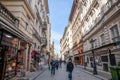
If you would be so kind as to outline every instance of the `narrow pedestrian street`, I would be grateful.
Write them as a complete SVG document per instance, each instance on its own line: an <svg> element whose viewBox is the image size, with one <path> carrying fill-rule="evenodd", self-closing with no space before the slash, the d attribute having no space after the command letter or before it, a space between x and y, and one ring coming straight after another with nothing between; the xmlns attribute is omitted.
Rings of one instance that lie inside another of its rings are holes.
<svg viewBox="0 0 120 80"><path fill-rule="evenodd" d="M68 74L66 71L66 64L65 66L63 63L62 68L58 68L60 69L56 70L56 72L55 76L51 76L50 71L51 70L46 70L45 72L40 75L35 79L33 80L68 80L67 76ZM75 67L73 71L73 80L102 80L98 78L96 78L96 77L85 72L84 71L84 70L79 67Z"/></svg>
<svg viewBox="0 0 120 80"><path fill-rule="evenodd" d="M0 0L0 80L69 80L72 76L72 80L120 80L120 0ZM55 76L51 75L51 66L53 71L52 74L54 74L54 67L59 68L55 72ZM58 67L62 62L62 68ZM75 67L72 66L75 65ZM67 69L66 67L67 64ZM69 71L69 76L68 74Z"/></svg>

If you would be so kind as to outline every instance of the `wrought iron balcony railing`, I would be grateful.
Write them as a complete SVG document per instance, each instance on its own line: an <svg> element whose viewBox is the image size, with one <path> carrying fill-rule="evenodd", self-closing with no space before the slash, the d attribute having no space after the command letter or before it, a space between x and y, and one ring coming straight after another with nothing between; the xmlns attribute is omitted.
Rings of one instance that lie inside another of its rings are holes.
<svg viewBox="0 0 120 80"><path fill-rule="evenodd" d="M6 8L5 7L1 2L0 5L0 16L12 23L14 25L18 26L19 22L19 20L14 16L13 15L10 11Z"/></svg>

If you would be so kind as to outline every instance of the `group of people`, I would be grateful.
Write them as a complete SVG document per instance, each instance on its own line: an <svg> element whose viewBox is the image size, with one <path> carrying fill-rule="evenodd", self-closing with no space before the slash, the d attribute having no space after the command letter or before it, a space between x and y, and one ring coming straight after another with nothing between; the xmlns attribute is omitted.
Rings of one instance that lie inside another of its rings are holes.
<svg viewBox="0 0 120 80"><path fill-rule="evenodd" d="M50 63L51 67L51 76L54 75L55 75L55 70L57 69L58 70L59 65L61 68L62 61L54 60L52 59ZM69 80L72 80L72 72L74 68L74 64L72 63L72 59L70 57L67 63L66 70L68 72L68 76Z"/></svg>

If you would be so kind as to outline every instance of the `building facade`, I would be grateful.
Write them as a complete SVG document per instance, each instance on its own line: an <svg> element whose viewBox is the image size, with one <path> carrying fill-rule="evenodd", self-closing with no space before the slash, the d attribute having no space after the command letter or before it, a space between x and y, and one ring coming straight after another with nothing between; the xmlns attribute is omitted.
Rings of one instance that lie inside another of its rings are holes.
<svg viewBox="0 0 120 80"><path fill-rule="evenodd" d="M33 43L34 41L33 47L34 51L38 54L34 55L35 58L33 58L33 63L37 63L36 64L32 64L38 69L39 68L38 65L41 60L40 58L44 58L41 56L46 55L47 51L50 51L48 50L50 46L49 47L50 35L50 27L49 23L50 25L49 21L49 17L46 15L49 13L48 9L49 11L48 7L47 0L35 0L35 9L33 9L35 13L35 17L33 31Z"/></svg>
<svg viewBox="0 0 120 80"><path fill-rule="evenodd" d="M38 54L40 51L40 54L43 53L45 54L47 49L47 41L51 41L46 39L50 39L51 38L47 38L48 33L47 32L47 28L50 23L48 23L49 16L47 15L49 12L47 0L8 0L0 0L0 31L1 39L0 43L2 54L6 53L5 54L4 56L0 55L0 57L3 59L0 61L2 65L2 66L0 69L0 80L9 79L9 80L15 76L17 75L20 76L24 76L26 73L27 72L31 70L32 54L30 53L35 50ZM19 75L19 73L20 69L22 69L24 73L25 74ZM6 65L5 61L6 59L8 61ZM14 73L10 73L11 70ZM41 7L38 6L42 5L41 6ZM8 74L9 73L11 74Z"/></svg>
<svg viewBox="0 0 120 80"><path fill-rule="evenodd" d="M60 51L62 56L65 56L63 57L65 61L66 60L68 59L68 58L73 56L72 49L72 34L71 25L67 24L69 25L65 28L63 36L61 39L60 43L61 51Z"/></svg>
<svg viewBox="0 0 120 80"><path fill-rule="evenodd" d="M2 75L3 73L1 80L6 79L10 79L16 75L17 75L18 71L18 68L17 70L16 66L22 68L27 72L30 68L30 60L28 59L30 56L30 54L32 46L32 31L33 21L34 17L32 12L28 9L26 5L27 2L22 2L21 0L21 4L17 5L16 8L11 5L15 5L18 3L11 1L7 1L9 2L3 1L1 0L0 2L5 5L5 7L1 7L1 13L2 15L6 17L7 18L9 19L3 22L7 25L9 26L2 28L1 29L2 33L8 33L6 34L10 33L10 34L15 36L17 37L16 42L15 48L12 49L13 46L11 42L9 42L10 44L8 45L3 43L3 46L8 46L8 50L6 54L6 55L9 54L9 55L8 59L12 62L10 63L9 63L3 66L6 70L3 69ZM7 23L10 22L10 20L14 19L14 20L12 22L15 20L14 18L13 15L15 15L19 22L17 24L19 25L15 26L9 25L11 23ZM13 37L9 38L11 37L5 37L6 39L4 40L8 41L12 41ZM28 12L27 11L29 12L28 16L30 17L29 22L28 24L28 17L25 17L24 14ZM12 74L8 74L11 69L14 73ZM21 12L18 10L21 10L23 9L24 12L22 14L22 11ZM3 13L6 13L6 16L5 14L2 14ZM26 9L24 10L23 8L24 8ZM13 65L14 67L14 68L12 67ZM26 22L23 21L25 20ZM23 7L21 6L25 6ZM29 28L28 26L29 24ZM14 57L13 55L14 53ZM13 63L12 61L13 59ZM7 56L6 57L7 59Z"/></svg>
<svg viewBox="0 0 120 80"><path fill-rule="evenodd" d="M80 15L81 9L80 10L81 1L79 0L74 0L70 15L69 20L71 26L72 34L72 42L73 40L72 52L74 56L74 59L75 63L79 64L83 64L83 57L79 55L83 54L82 53L83 49L82 34L82 30L81 23Z"/></svg>
<svg viewBox="0 0 120 80"><path fill-rule="evenodd" d="M87 64L87 66L91 67L95 66L93 64L93 59L95 56L95 60L97 68L98 69L105 71L109 71L109 66L111 66L118 65L120 61L119 49L120 43L119 44L120 38L119 39L120 31L120 12L120 7L119 9L120 1L118 0L100 0L102 1L96 0L85 0L87 1L82 1L83 6L81 4L82 10L80 14L83 26L82 24L83 41L84 43L83 42L84 51L85 61ZM95 55L94 57L93 54L91 50L93 50Z"/></svg>
<svg viewBox="0 0 120 80"><path fill-rule="evenodd" d="M72 44L73 42L72 53L73 53L75 58L73 58L78 60L77 56L78 58L79 56L79 63L81 64L85 64L85 66L92 67L94 67L94 58L95 56L95 62L98 70L99 69L105 71L109 71L109 66L117 65L120 63L119 50L120 41L119 37L120 33L120 23L119 19L120 19L119 11L120 1L118 0L79 0L74 0L70 16L69 21L70 21L69 23L72 27L71 26L72 34ZM66 40L68 40L67 29L66 29L63 36L61 40L61 53L64 54L68 51L66 51L68 47L67 47L69 43L67 42L70 42ZM94 55L93 54L94 51Z"/></svg>

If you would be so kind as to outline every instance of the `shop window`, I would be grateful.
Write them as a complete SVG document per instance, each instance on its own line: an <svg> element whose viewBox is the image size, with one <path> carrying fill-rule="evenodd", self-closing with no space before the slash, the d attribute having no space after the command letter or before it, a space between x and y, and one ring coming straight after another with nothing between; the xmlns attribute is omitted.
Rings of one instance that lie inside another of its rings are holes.
<svg viewBox="0 0 120 80"><path fill-rule="evenodd" d="M101 56L101 61L104 62L108 62L108 56Z"/></svg>
<svg viewBox="0 0 120 80"><path fill-rule="evenodd" d="M0 48L4 49L3 48L5 49L2 51L0 51L1 52L0 56L2 59L2 64L4 65L1 65L0 71L0 75L2 73L5 80L9 80L14 77L15 77L16 69L16 64L17 50L17 45L18 41L17 43L18 40L12 35L8 33L3 32L2 36L2 40L0 45L1 47ZM1 80L1 76L0 78Z"/></svg>
<svg viewBox="0 0 120 80"><path fill-rule="evenodd" d="M108 71L108 64L104 63L103 65L103 69L104 71Z"/></svg>
<svg viewBox="0 0 120 80"><path fill-rule="evenodd" d="M93 61L93 57L90 57L90 61Z"/></svg>
<svg viewBox="0 0 120 80"><path fill-rule="evenodd" d="M89 58L87 56L87 63L89 63Z"/></svg>

